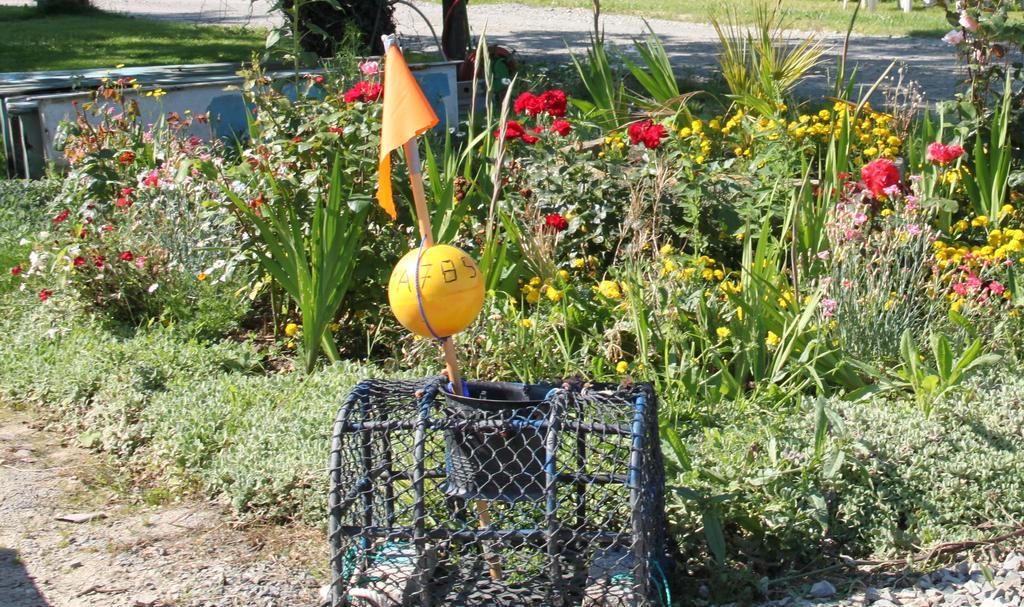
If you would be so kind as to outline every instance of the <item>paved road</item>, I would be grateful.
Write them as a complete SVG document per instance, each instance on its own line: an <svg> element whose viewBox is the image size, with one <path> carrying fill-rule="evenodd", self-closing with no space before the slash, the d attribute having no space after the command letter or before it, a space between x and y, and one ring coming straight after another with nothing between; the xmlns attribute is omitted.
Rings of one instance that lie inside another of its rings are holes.
<svg viewBox="0 0 1024 607"><path fill-rule="evenodd" d="M475 5L470 1L470 20L475 34L486 32L490 40L516 50L524 57L563 60L568 57L567 47L580 54L585 51L594 24L589 10L527 7L513 4ZM905 65L906 78L919 83L929 101L948 98L957 86L959 72L951 48L938 39L874 36L856 36L851 41L848 60L859 67L859 82L870 86L896 58ZM95 0L100 7L139 15L184 21L238 25L265 26L276 22L276 17L268 14L269 0L150 0L143 2L128 0ZM651 20L650 24L663 40L679 72L700 76L711 74L715 67L719 45L711 25L667 20ZM634 38L643 34L645 27L642 18L620 15L605 15L603 23L608 41L626 46ZM842 36L832 34L822 36L830 48L828 59L803 85L802 93L825 93L828 76L835 73L837 56L842 52ZM430 32L422 17L410 8L399 4L397 14L401 32L427 43L430 39ZM441 17L440 2L417 1L416 5L430 20L439 34ZM0 0L0 4L23 4L25 0ZM794 32L796 40L805 35Z"/></svg>

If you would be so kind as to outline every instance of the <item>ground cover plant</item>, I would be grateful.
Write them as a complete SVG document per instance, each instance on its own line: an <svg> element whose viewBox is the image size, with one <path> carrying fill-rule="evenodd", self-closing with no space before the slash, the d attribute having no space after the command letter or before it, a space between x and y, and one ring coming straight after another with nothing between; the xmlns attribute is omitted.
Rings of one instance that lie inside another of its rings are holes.
<svg viewBox="0 0 1024 607"><path fill-rule="evenodd" d="M788 53L776 44L774 6L762 4L756 36L744 43L726 23L720 35L736 43L720 57L728 94L683 93L657 38L638 41L638 59L622 59L596 36L588 54L563 71L525 69L503 84L481 54L477 61L485 102L452 131L435 131L422 143L426 188L437 240L455 244L477 258L489 292L479 321L456 338L467 377L527 381L571 377L608 382L652 382L660 396L663 447L668 463L670 529L686 579L715 581L714 601L751 599L840 558L900 557L943 541L982 536L1023 516L1019 387L1024 265L1024 91L1016 57L1021 45L990 4L977 2L946 16L951 44L970 67L971 85L951 101L919 108L911 91L896 91L889 100L856 97L850 70L825 99L797 99L792 87L820 58L813 41ZM39 186L0 181L4 307L0 394L10 402L34 404L88 445L109 452L142 478L223 496L242 513L318 524L326 480L321 473L331 418L347 386L367 375L412 376L438 372L436 343L408 335L384 309L390 264L419 243L408 204L394 223L373 203L381 97L380 63L343 47L321 75L298 71L276 83L252 65L244 90L254 110L247 140L211 143L185 133L206 116L170 114L153 126L137 123L131 81L106 82L61 133L69 172ZM396 200L411 198L396 166Z"/></svg>
<svg viewBox="0 0 1024 607"><path fill-rule="evenodd" d="M0 7L0 28L5 32L0 44L0 72L108 68L122 64L133 66L227 62L240 62L250 59L253 51L262 49L265 35L261 30L249 28L196 25L130 17L96 10L88 10L65 14L40 14L32 7Z"/></svg>

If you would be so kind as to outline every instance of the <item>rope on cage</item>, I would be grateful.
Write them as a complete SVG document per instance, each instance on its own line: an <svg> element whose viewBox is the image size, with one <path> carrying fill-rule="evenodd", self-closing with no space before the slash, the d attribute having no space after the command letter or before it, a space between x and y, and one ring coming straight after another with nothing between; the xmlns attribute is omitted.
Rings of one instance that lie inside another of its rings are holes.
<svg viewBox="0 0 1024 607"><path fill-rule="evenodd" d="M659 561L655 560L652 563L657 572L658 576L655 580L656 585L660 585L663 591L664 607L671 607L672 601L671 592L667 576Z"/></svg>

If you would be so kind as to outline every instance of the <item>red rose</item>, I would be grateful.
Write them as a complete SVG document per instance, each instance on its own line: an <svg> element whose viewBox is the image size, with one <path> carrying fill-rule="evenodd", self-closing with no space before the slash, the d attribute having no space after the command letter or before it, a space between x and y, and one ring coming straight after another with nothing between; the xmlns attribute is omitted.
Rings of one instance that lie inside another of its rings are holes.
<svg viewBox="0 0 1024 607"><path fill-rule="evenodd" d="M23 272L23 268L19 265L16 265L10 269L10 272L12 276L18 276Z"/></svg>
<svg viewBox="0 0 1024 607"><path fill-rule="evenodd" d="M53 223L59 223L65 221L69 216L69 210L64 209L55 217L52 220Z"/></svg>
<svg viewBox="0 0 1024 607"><path fill-rule="evenodd" d="M113 232L115 228L111 225L107 224L102 226L101 229L104 232L108 232L106 233Z"/></svg>
<svg viewBox="0 0 1024 607"><path fill-rule="evenodd" d="M314 83L318 85L323 84L324 80L325 80L323 76L321 75L316 75L313 79Z"/></svg>
<svg viewBox="0 0 1024 607"><path fill-rule="evenodd" d="M568 121L560 119L555 119L550 128L551 131L556 133L561 136L567 136L571 132L572 126Z"/></svg>
<svg viewBox="0 0 1024 607"><path fill-rule="evenodd" d="M292 138L292 141L295 143L299 143L303 141L303 138L300 136L296 136Z"/></svg>
<svg viewBox="0 0 1024 607"><path fill-rule="evenodd" d="M539 138L535 136L528 134L524 133L521 138L524 143L532 145L538 142Z"/></svg>
<svg viewBox="0 0 1024 607"><path fill-rule="evenodd" d="M134 189L129 187L126 187L121 189L120 193L122 194L120 195L125 197L130 196L134 193Z"/></svg>
<svg viewBox="0 0 1024 607"><path fill-rule="evenodd" d="M566 95L563 91L555 89L544 92L540 97L543 104L543 110L553 117L560 117L566 115L567 99Z"/></svg>
<svg viewBox="0 0 1024 607"><path fill-rule="evenodd" d="M870 162L861 169L861 177L864 182L866 187L876 198L884 194L885 189L900 184L900 176L899 171L892 161L884 158Z"/></svg>
<svg viewBox="0 0 1024 607"><path fill-rule="evenodd" d="M516 114L521 114L525 113L531 116L535 116L545 111L546 105L542 96L536 96L528 92L524 92L515 100L513 108Z"/></svg>
<svg viewBox="0 0 1024 607"><path fill-rule="evenodd" d="M115 206L123 208L125 207L129 207L133 205L133 201L125 197L119 197L115 202Z"/></svg>
<svg viewBox="0 0 1024 607"><path fill-rule="evenodd" d="M369 102L378 100L382 93L382 85L367 81L360 81L355 86L344 93L344 100L347 103L362 102Z"/></svg>
<svg viewBox="0 0 1024 607"><path fill-rule="evenodd" d="M632 144L637 145L642 143L647 149L655 149L660 146L661 140L668 136L667 130L663 125L653 123L653 121L648 119L641 122L631 124L628 129L628 133Z"/></svg>
<svg viewBox="0 0 1024 607"><path fill-rule="evenodd" d="M526 132L526 131L522 124L514 120L510 120L506 122L505 131L505 141L522 137ZM494 131L494 136L497 140L501 135L501 130L499 129Z"/></svg>
<svg viewBox="0 0 1024 607"><path fill-rule="evenodd" d="M123 251L119 256L119 258L123 261L129 262L133 260L134 256L132 252L130 251Z"/></svg>
<svg viewBox="0 0 1024 607"><path fill-rule="evenodd" d="M131 164L136 160L136 155L131 151L124 151L119 157L119 163L126 165Z"/></svg>
<svg viewBox="0 0 1024 607"><path fill-rule="evenodd" d="M74 258L72 263L75 267L79 267L85 265L86 261L84 257L80 256L78 256Z"/></svg>
<svg viewBox="0 0 1024 607"><path fill-rule="evenodd" d="M567 229L569 224L565 217L557 213L554 213L545 215L545 228L552 228L556 233Z"/></svg>
<svg viewBox="0 0 1024 607"><path fill-rule="evenodd" d="M42 289L38 295L40 302L44 302L48 300L53 294L52 290L46 289Z"/></svg>
<svg viewBox="0 0 1024 607"><path fill-rule="evenodd" d="M954 162L964 154L964 148L959 145L947 145L937 142L928 145L926 159L931 162L938 165L945 165Z"/></svg>
<svg viewBox="0 0 1024 607"><path fill-rule="evenodd" d="M101 270L105 268L105 256L96 256L93 261L94 266Z"/></svg>

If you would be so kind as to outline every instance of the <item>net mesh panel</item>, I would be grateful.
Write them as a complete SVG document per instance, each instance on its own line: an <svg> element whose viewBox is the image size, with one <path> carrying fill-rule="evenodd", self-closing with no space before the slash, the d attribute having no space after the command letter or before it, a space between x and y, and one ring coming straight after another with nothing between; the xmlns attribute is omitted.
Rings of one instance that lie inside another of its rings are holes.
<svg viewBox="0 0 1024 607"><path fill-rule="evenodd" d="M622 607L661 605L657 563L664 553L664 479L657 429L656 399L649 386L572 386L470 383L470 393L485 404L457 402L440 391L440 379L404 381L367 380L356 387L340 410L334 428L330 461L330 533L333 605L498 606L565 606ZM508 390L521 392L530 402L508 405L493 402L508 397Z"/></svg>

